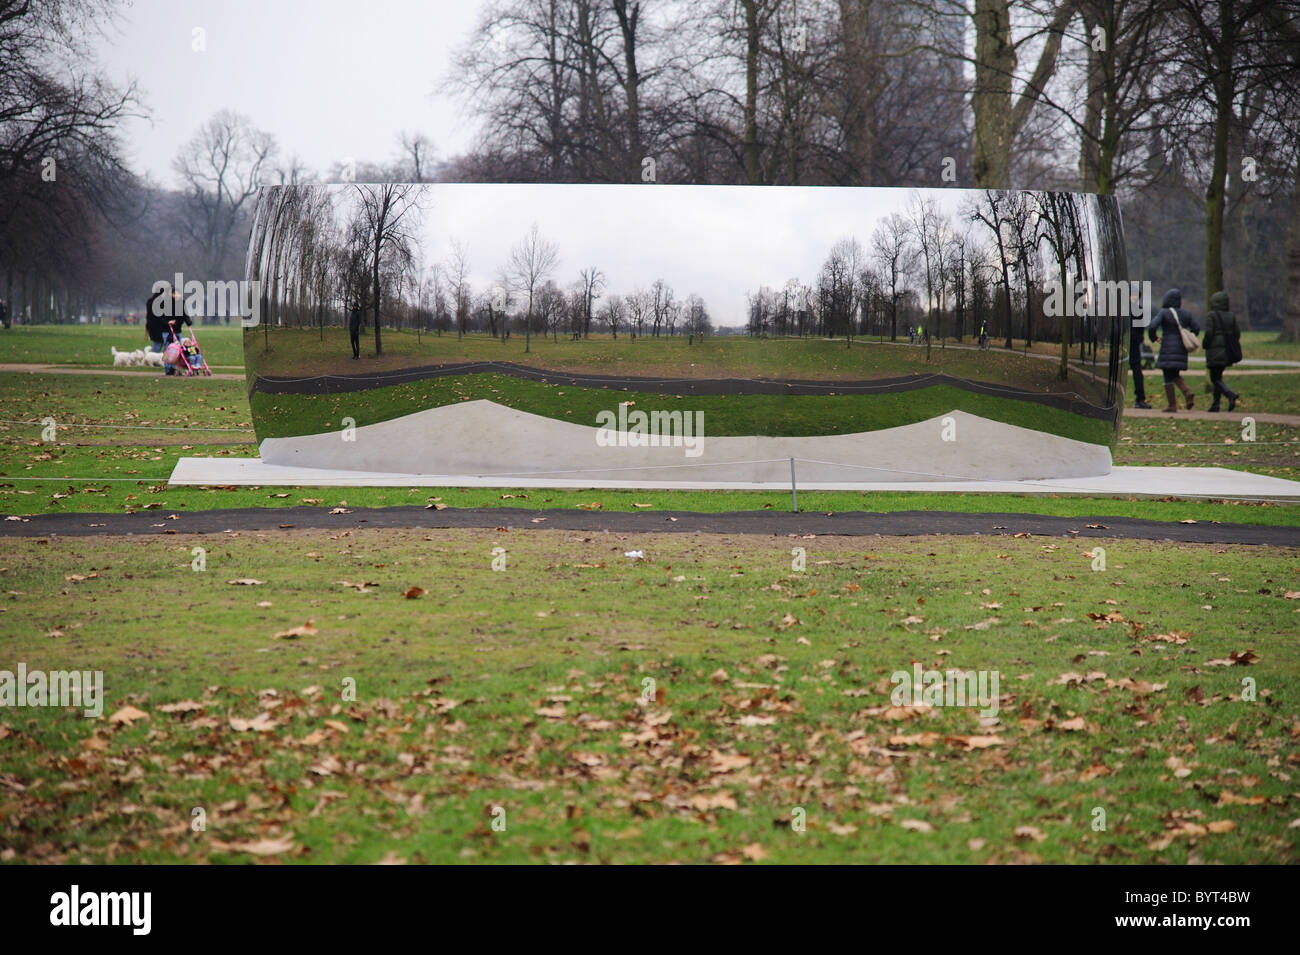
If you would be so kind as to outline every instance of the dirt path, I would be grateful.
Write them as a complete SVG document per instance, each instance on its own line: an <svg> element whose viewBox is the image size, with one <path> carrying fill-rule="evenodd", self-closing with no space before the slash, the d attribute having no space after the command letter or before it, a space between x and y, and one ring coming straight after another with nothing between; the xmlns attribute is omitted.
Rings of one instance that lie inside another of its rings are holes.
<svg viewBox="0 0 1300 955"><path fill-rule="evenodd" d="M853 512L838 513L732 512L705 514L690 512L595 512L580 510L537 510L502 508L427 510L421 507L396 506L384 508L355 508L344 514L331 514L327 508L300 507L219 509L186 513L160 510L130 514L53 514L0 522L0 537L193 534L321 528L336 529L385 528L476 528L630 533L671 532L801 537L805 535L844 536L987 535L998 538L1023 533L1051 537L1107 538L1300 547L1300 528L1204 522L1189 524L1111 517L1067 517L993 513L979 514L921 511L885 513Z"/></svg>
<svg viewBox="0 0 1300 955"><path fill-rule="evenodd" d="M1145 409L1126 407L1123 413L1125 417L1144 418L1185 419L1237 422L1246 417L1251 417L1258 423L1300 425L1300 415L1252 411L1244 406L1240 406L1230 414L1225 411L1215 413L1199 408L1189 411L1181 407L1176 414L1169 414L1156 407Z"/></svg>
<svg viewBox="0 0 1300 955"><path fill-rule="evenodd" d="M147 369L133 370L121 370L113 368L84 368L47 364L19 363L0 363L0 372L78 375L108 375L146 377L164 377L161 371ZM242 373L214 372L210 377L215 379L243 381L245 377Z"/></svg>

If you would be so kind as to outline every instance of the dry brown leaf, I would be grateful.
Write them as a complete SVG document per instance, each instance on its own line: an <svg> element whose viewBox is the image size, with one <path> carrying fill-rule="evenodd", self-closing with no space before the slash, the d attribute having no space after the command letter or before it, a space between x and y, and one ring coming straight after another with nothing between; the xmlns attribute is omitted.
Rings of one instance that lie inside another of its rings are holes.
<svg viewBox="0 0 1300 955"><path fill-rule="evenodd" d="M272 635L272 639L295 639L305 636L311 636L317 634L317 629L310 619L302 625L286 630L278 632Z"/></svg>
<svg viewBox="0 0 1300 955"><path fill-rule="evenodd" d="M108 718L111 725L120 725L132 726L135 721L142 719L148 719L149 715L145 712L131 705L126 705L115 712Z"/></svg>

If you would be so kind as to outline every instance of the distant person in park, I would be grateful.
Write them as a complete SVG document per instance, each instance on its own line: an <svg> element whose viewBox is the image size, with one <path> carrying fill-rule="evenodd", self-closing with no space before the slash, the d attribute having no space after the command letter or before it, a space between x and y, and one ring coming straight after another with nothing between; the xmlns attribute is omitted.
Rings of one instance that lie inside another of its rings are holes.
<svg viewBox="0 0 1300 955"><path fill-rule="evenodd" d="M980 349L987 349L989 340L987 330L987 324L985 321L981 321L979 329L978 341Z"/></svg>
<svg viewBox="0 0 1300 955"><path fill-rule="evenodd" d="M348 325L351 345L353 353L353 360L359 359L360 355L360 335L362 324L362 312L358 305L353 305L349 317Z"/></svg>
<svg viewBox="0 0 1300 955"><path fill-rule="evenodd" d="M167 333L167 318L162 313L164 309L163 300L166 294L163 290L155 290L146 301L145 316L146 335L150 342L150 350L157 353L162 353L165 344L164 340ZM164 368L164 374L171 374L170 368Z"/></svg>
<svg viewBox="0 0 1300 955"><path fill-rule="evenodd" d="M1130 330L1130 342L1128 359L1133 381L1135 400L1135 408L1150 409L1151 405L1147 402L1142 371L1144 358L1143 351L1145 327L1140 326L1132 326Z"/></svg>
<svg viewBox="0 0 1300 955"><path fill-rule="evenodd" d="M1162 308L1153 319L1149 331L1151 341L1160 341L1160 349L1156 361L1156 367L1162 370L1168 406L1163 411L1167 413L1177 413L1176 388L1182 392L1188 411L1194 407L1194 395L1192 390L1181 377L1181 372L1188 368L1188 351L1182 339L1180 326L1195 334L1200 332L1200 326L1191 314L1182 309L1181 291L1175 288L1166 292L1162 302Z"/></svg>
<svg viewBox="0 0 1300 955"><path fill-rule="evenodd" d="M1220 291L1211 296L1210 303L1211 309L1207 317L1203 342L1207 366L1213 387L1213 401L1208 411L1219 412L1221 395L1228 398L1228 412L1233 411L1240 397L1222 382L1224 368L1241 361L1240 332L1236 319L1230 309L1228 293Z"/></svg>
<svg viewBox="0 0 1300 955"><path fill-rule="evenodd" d="M5 329L9 329L11 327L9 309L7 303L3 301L0 301L0 324L2 324Z"/></svg>

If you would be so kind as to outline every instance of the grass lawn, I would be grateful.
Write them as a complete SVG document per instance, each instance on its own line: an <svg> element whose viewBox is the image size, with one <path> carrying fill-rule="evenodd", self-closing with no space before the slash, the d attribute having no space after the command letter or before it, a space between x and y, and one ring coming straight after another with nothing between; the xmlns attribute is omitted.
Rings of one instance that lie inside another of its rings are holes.
<svg viewBox="0 0 1300 955"><path fill-rule="evenodd" d="M1300 707L1300 650L1295 641L1300 551L1115 541L1045 542L1041 539L779 539L532 532L356 530L168 538L142 546L117 539L0 540L6 658L34 669L102 669L107 690L100 719L69 709L6 710L0 717L0 859L46 862L319 862L596 861L1296 863L1293 792ZM982 719L975 707L893 706L889 675L914 666L998 672L998 712ZM806 549L806 571L792 571L792 547ZM193 572L193 546L206 547L206 569ZM1095 549L1105 546L1107 569L1093 572ZM192 831L195 808L205 811L206 831Z"/></svg>
<svg viewBox="0 0 1300 955"><path fill-rule="evenodd" d="M112 368L111 346L125 352L147 348L149 343L143 325L15 325L7 330L0 329L0 362L74 365L72 366ZM210 366L223 366L222 370L236 370L243 365L243 339L239 325L234 323L228 327L224 325L198 326L197 336Z"/></svg>
<svg viewBox="0 0 1300 955"><path fill-rule="evenodd" d="M1284 374L1233 374L1230 368L1224 376L1230 388L1241 394L1241 400L1233 413L1239 417L1254 412L1267 412L1300 415L1300 369ZM1194 368L1184 377L1195 393L1197 408L1208 408L1213 400L1212 386L1207 372L1202 368ZM1149 389L1148 401L1155 407L1163 407L1163 387L1157 374L1157 384L1161 385L1158 399L1152 397ZM1226 398L1221 406L1226 409Z"/></svg>
<svg viewBox="0 0 1300 955"><path fill-rule="evenodd" d="M0 420L38 422L47 415L59 422L57 445L41 441L41 424L0 424L0 509L10 513L117 511L150 507L191 508L289 505L311 500L330 507L345 499L352 506L423 503L431 495L454 507L524 506L565 508L599 506L611 510L630 510L640 502L665 510L717 511L789 507L788 495L780 492L731 492L547 491L510 496L492 489L320 488L169 488L165 482L181 456L256 456L248 405L241 382L205 379L0 373ZM802 493L799 504L807 511L887 511L923 509L1053 514L1094 518L1113 516L1271 524L1300 523L1300 508L1186 501L992 495ZM1116 464L1215 466L1240 468L1294 479L1300 475L1300 427L1259 424L1256 443L1243 442L1236 416L1218 421L1128 419L1115 454Z"/></svg>

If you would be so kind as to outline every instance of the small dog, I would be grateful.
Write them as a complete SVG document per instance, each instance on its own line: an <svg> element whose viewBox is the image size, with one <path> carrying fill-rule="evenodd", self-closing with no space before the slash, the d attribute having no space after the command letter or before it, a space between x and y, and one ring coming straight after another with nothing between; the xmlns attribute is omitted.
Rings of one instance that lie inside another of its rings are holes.
<svg viewBox="0 0 1300 955"><path fill-rule="evenodd" d="M132 357L132 364L143 367L145 364L145 352L141 349L137 349L131 353Z"/></svg>
<svg viewBox="0 0 1300 955"><path fill-rule="evenodd" d="M162 353L149 350L143 352L143 363L148 366L157 367L162 368L164 364Z"/></svg>
<svg viewBox="0 0 1300 955"><path fill-rule="evenodd" d="M134 363L134 353L126 351L118 351L115 346L111 346L114 367L127 367Z"/></svg>

